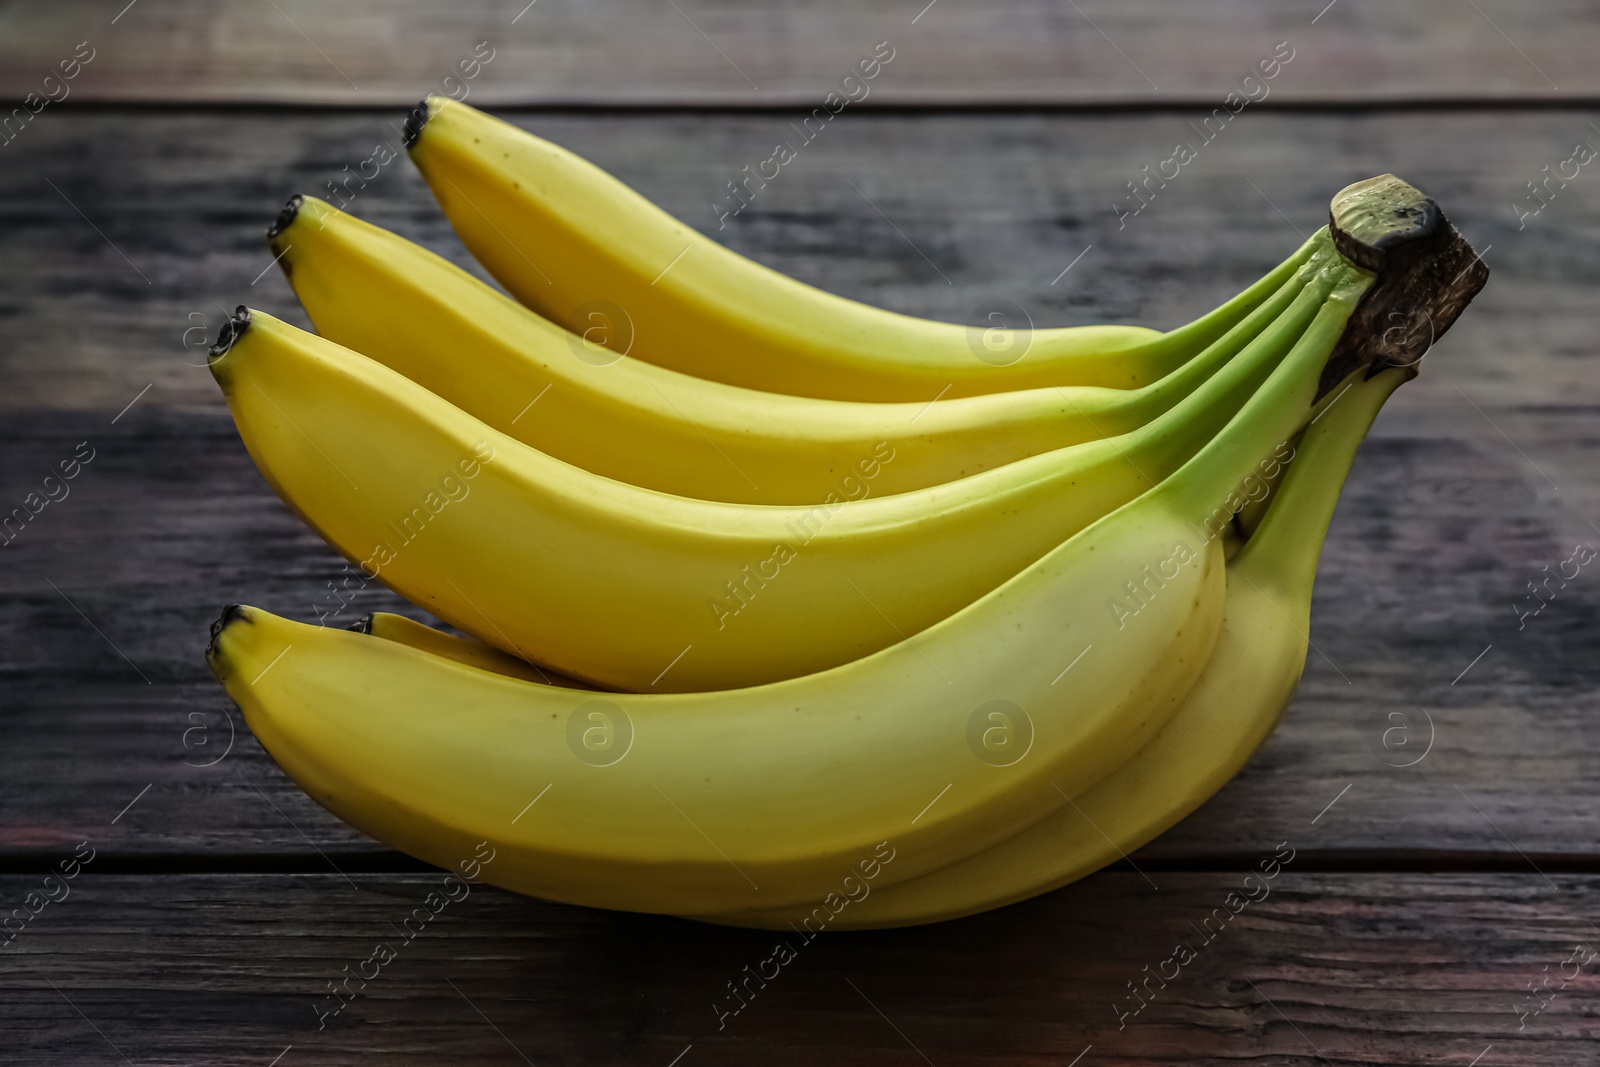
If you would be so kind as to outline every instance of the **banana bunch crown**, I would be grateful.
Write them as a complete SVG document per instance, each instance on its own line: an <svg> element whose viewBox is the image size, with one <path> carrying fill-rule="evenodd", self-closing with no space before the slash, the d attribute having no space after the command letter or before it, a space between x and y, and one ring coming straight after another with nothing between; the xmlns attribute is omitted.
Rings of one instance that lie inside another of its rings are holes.
<svg viewBox="0 0 1600 1067"><path fill-rule="evenodd" d="M809 932L935 922L1021 900L1090 873L1180 820L1240 769L1283 713L1303 668L1316 563L1343 482L1372 420L1486 281L1487 270L1432 200L1390 174L1348 187L1333 200L1329 225L1225 304L1172 331L1114 325L1036 329L1011 317L970 327L900 316L832 295L747 260L672 218L587 160L456 102L430 97L407 118L406 147L465 246L507 292L499 293L445 259L317 199L291 198L267 238L318 332L242 306L222 328L208 362L251 457L282 501L359 571L461 632L378 611L343 629L232 604L212 628L206 660L287 775L343 820L411 855L547 900Z"/></svg>

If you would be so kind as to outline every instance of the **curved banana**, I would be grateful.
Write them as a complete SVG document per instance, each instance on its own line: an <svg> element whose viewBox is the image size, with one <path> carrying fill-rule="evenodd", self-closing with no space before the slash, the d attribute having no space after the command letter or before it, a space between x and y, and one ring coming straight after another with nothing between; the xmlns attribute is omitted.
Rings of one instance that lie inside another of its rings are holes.
<svg viewBox="0 0 1600 1067"><path fill-rule="evenodd" d="M596 166L538 137L453 100L433 95L407 121L409 153L463 242L483 266L520 302L578 334L604 323L614 343L638 358L693 375L754 389L839 400L925 402L933 398L1066 385L1132 388L1156 382L1232 327L1244 310L1232 303L1170 334L1120 325L1047 329L989 328L970 327L895 314L824 292L755 263L673 218Z"/></svg>
<svg viewBox="0 0 1600 1067"><path fill-rule="evenodd" d="M948 920L1016 902L1072 882L1131 853L1191 813L1237 773L1278 723L1300 677L1307 651L1311 599L1318 557L1343 482L1361 442L1385 400L1415 372L1390 369L1369 380L1357 380L1323 408L1303 434L1258 527L1226 569L1227 603L1217 644L1196 686L1153 740L1125 764L1045 818L999 845L914 880L878 888L857 877L847 904L688 917L724 924L805 931L878 928Z"/></svg>
<svg viewBox="0 0 1600 1067"><path fill-rule="evenodd" d="M608 688L662 692L730 688L798 676L854 660L928 626L999 585L1069 536L1160 482L1214 436L1297 339L1312 338L1325 360L1339 334L1327 331L1328 313L1347 307L1372 278L1331 252L1305 268L1314 275L1292 305L1239 356L1173 409L1135 433L1058 450L939 487L870 499L872 468L894 460L892 451L870 456L852 495L810 508L726 504L661 494L587 473L507 438L384 366L262 314L242 313L219 342L211 366L253 459L286 503L363 571L453 625L512 653ZM1321 365L1314 356L1293 364L1313 386Z"/></svg>
<svg viewBox="0 0 1600 1067"><path fill-rule="evenodd" d="M1280 488L1261 499L1260 522L1245 543L1249 550L1227 563L1227 603L1217 643L1195 687L1156 737L1128 762L1068 804L1007 841L932 873L875 891L859 876L833 906L685 917L733 925L802 931L881 928L946 920L1013 903L1069 883L1137 849L1193 811L1236 774L1274 728L1295 687L1304 663L1316 562L1339 492L1359 445L1384 402L1409 374L1393 369L1335 394L1301 436ZM407 627L371 627L366 632L503 674L537 680L522 662L495 652L503 664L480 656L487 647L406 621ZM1277 465L1261 474L1264 483L1279 482Z"/></svg>
<svg viewBox="0 0 1600 1067"><path fill-rule="evenodd" d="M1211 655L1226 597L1221 540L1195 537L1227 509L1239 486L1309 419L1319 371L1364 285L1349 277L1269 380L1177 474L1073 536L1006 583L910 640L832 670L752 689L676 695L589 694L507 678L385 640L290 622L253 609L229 608L215 628L207 658L263 745L307 793L356 827L414 856L445 866L490 844L486 880L520 892L598 907L695 914L779 908L824 898L855 865L893 848L894 863L881 886L909 880L997 844L1061 805L1053 796L1080 794L1143 747L1182 702ZM980 739L996 704L1031 724L1027 747L996 761ZM1151 575L1137 611L1124 607L1125 583Z"/></svg>
<svg viewBox="0 0 1600 1067"><path fill-rule="evenodd" d="M1073 387L1038 389L919 403L859 403L768 393L699 379L623 356L566 332L425 249L316 200L293 197L269 233L273 252L321 335L383 363L505 434L592 473L677 495L753 504L818 503L839 492L841 479L881 447L895 454L872 481L872 495L887 495L937 485L1054 449L1133 431L1186 397L1282 312L1303 285L1298 269L1328 237L1320 236L1221 311L1235 326L1160 380L1136 389Z"/></svg>

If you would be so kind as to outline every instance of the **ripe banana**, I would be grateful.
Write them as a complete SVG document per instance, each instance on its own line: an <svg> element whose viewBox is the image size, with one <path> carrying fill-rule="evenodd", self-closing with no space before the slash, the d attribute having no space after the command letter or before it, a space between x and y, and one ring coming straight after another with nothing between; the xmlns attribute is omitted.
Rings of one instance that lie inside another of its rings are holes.
<svg viewBox="0 0 1600 1067"><path fill-rule="evenodd" d="M1046 388L920 403L860 403L767 393L691 377L600 348L550 323L429 251L314 199L293 197L269 232L273 253L322 336L379 361L518 441L586 470L649 489L706 499L755 504L819 503L839 491L841 478L880 447L894 454L869 487L878 497L936 485L1054 449L1132 431L1169 410L1213 374L1283 311L1303 285L1298 269L1328 239L1322 234L1214 315L1235 325L1162 379L1134 390L1087 387ZM1210 328L1186 337L1210 337Z"/></svg>
<svg viewBox="0 0 1600 1067"><path fill-rule="evenodd" d="M1297 443L1292 463L1268 473L1276 491L1261 500L1257 520L1240 554L1226 563L1227 600L1217 644L1195 687L1155 738L1133 758L1068 804L1006 841L935 872L873 891L859 877L848 909L842 904L685 917L732 925L804 931L878 928L942 921L1016 902L1067 884L1137 849L1193 811L1238 772L1277 724L1303 669L1317 559L1341 488L1360 443L1384 402L1414 371L1389 370L1327 397ZM468 639L456 638L402 618L378 613L373 620L395 620L405 625L369 626L365 632L502 674L534 680L527 665Z"/></svg>
<svg viewBox="0 0 1600 1067"><path fill-rule="evenodd" d="M637 358L692 375L753 389L838 400L911 402L1062 385L1134 388L1160 380L1232 327L1245 310L1231 304L1170 334L1121 325L1047 329L977 328L904 316L826 293L742 257L662 211L598 167L548 142L458 102L434 95L417 107L406 124L409 152L456 231L480 263L520 302L580 335L605 321L608 337Z"/></svg>
<svg viewBox="0 0 1600 1067"><path fill-rule="evenodd" d="M332 545L409 600L501 649L608 688L662 692L730 688L793 677L845 663L915 634L1013 576L1069 536L1160 482L1214 436L1304 332L1329 352L1338 336L1324 328L1330 311L1346 308L1372 278L1324 248L1308 264L1305 290L1244 352L1168 412L1134 433L1035 456L949 484L883 498L842 499L812 508L738 505L670 496L592 475L507 438L386 367L265 315L242 312L218 342L211 365L251 455L280 496ZM880 452L862 466L861 487L895 454ZM1322 362L1304 357L1293 365L1314 384Z"/></svg>
<svg viewBox="0 0 1600 1067"><path fill-rule="evenodd" d="M1007 841L928 875L882 888L875 886L843 905L688 916L733 925L808 931L877 928L941 921L1013 903L1072 882L1132 852L1192 812L1238 772L1275 727L1302 673L1307 649L1312 589L1320 550L1342 486L1359 445L1384 402L1414 371L1388 370L1329 398L1304 432L1259 525L1226 568L1227 593L1223 624L1209 663L1180 708L1146 747L1107 777Z"/></svg>
<svg viewBox="0 0 1600 1067"><path fill-rule="evenodd" d="M897 858L881 886L918 877L992 846L1060 807L1059 792L1079 796L1141 749L1182 703L1211 655L1227 598L1221 540L1201 538L1243 480L1309 419L1320 370L1369 277L1351 267L1280 366L1231 421L1173 476L1068 539L1015 577L917 636L830 671L744 690L672 695L590 694L506 678L390 641L291 622L254 609L231 607L215 627L207 658L263 745L307 793L358 828L430 863L449 864L480 840L497 849L489 880L519 892L598 907L689 914L743 913L819 900L880 842L891 842ZM1030 719L1033 734L1022 755L998 767L971 740L996 700ZM1124 579L1150 575L1159 567L1137 612L1107 610L1124 596ZM598 714L611 730L598 752L583 745Z"/></svg>

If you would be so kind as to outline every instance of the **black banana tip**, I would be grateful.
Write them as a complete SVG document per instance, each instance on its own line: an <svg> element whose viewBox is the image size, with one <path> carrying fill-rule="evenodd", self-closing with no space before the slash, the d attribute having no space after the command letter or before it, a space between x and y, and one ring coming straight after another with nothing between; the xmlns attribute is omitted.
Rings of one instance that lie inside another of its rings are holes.
<svg viewBox="0 0 1600 1067"><path fill-rule="evenodd" d="M285 231L295 220L305 199L302 194L294 194L287 201L265 233L268 239L274 238Z"/></svg>
<svg viewBox="0 0 1600 1067"><path fill-rule="evenodd" d="M205 653L209 657L215 654L218 640L223 631L234 621L244 617L245 612L242 606L238 604L227 604L218 619L211 624L209 632L209 639Z"/></svg>
<svg viewBox="0 0 1600 1067"><path fill-rule="evenodd" d="M357 633L370 635L372 631L373 620L373 616L369 613L349 625L347 629Z"/></svg>
<svg viewBox="0 0 1600 1067"><path fill-rule="evenodd" d="M245 333L251 322L251 312L245 305L239 305L234 313L221 327L216 341L208 352L209 358L214 361L227 353Z"/></svg>
<svg viewBox="0 0 1600 1067"><path fill-rule="evenodd" d="M425 98L408 113L404 125L404 147L409 150L414 147L430 117L429 100Z"/></svg>

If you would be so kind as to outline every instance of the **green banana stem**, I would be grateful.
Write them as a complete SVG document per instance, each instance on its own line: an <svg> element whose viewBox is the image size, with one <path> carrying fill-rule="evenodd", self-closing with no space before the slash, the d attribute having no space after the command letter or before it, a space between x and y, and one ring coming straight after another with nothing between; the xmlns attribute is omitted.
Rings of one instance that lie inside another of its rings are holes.
<svg viewBox="0 0 1600 1067"><path fill-rule="evenodd" d="M1363 372L1319 412L1303 432L1294 455L1260 525L1229 565L1230 574L1237 570L1259 587L1272 587L1286 603L1309 603L1321 548L1345 480L1359 448L1382 406L1408 376L1404 371L1391 369L1362 381Z"/></svg>
<svg viewBox="0 0 1600 1067"><path fill-rule="evenodd" d="M1172 477L1151 492L1166 494L1179 515L1209 536L1225 527L1241 502L1240 487L1246 478L1257 473L1259 465L1293 438L1310 419L1322 370L1342 334L1359 298L1375 280L1373 275L1341 259L1324 270L1334 285L1315 318L1265 384L1247 400L1225 429L1208 442Z"/></svg>
<svg viewBox="0 0 1600 1067"><path fill-rule="evenodd" d="M1182 366L1196 350L1209 345L1230 329L1289 279L1293 278L1318 250L1332 246L1332 238L1326 226L1306 240L1295 253L1266 275L1223 305L1191 322L1167 332L1147 344L1145 356L1150 374L1163 377Z"/></svg>
<svg viewBox="0 0 1600 1067"><path fill-rule="evenodd" d="M1229 420L1261 389L1319 314L1335 288L1339 264L1320 269L1300 288L1284 311L1203 386L1129 436L1130 443L1123 456L1154 485L1171 476L1229 426Z"/></svg>
<svg viewBox="0 0 1600 1067"><path fill-rule="evenodd" d="M1106 424L1123 428L1112 432L1126 432L1143 426L1171 409L1195 392L1278 320L1307 286L1307 272L1297 269L1263 302L1178 368L1145 386L1129 390L1108 390L1115 395L1106 405Z"/></svg>

